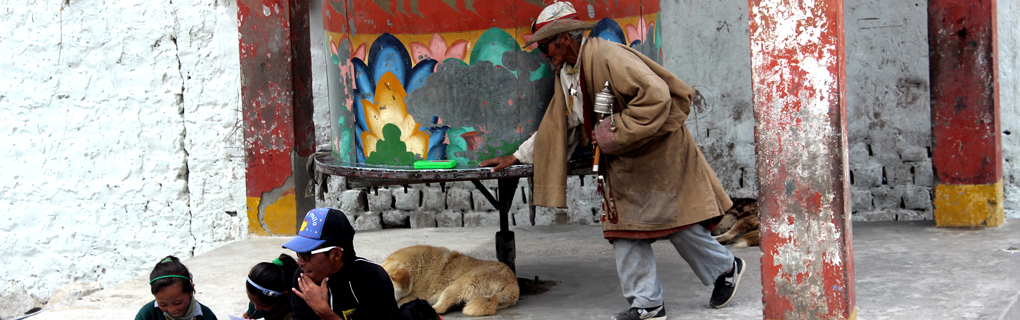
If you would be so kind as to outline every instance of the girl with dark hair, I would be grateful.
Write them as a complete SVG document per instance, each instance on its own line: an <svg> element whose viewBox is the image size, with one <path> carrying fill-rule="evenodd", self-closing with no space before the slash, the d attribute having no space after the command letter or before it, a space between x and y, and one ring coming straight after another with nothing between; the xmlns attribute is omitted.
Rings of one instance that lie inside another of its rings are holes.
<svg viewBox="0 0 1020 320"><path fill-rule="evenodd" d="M153 302L145 304L136 315L135 320L213 320L217 319L211 310L197 302L194 296L194 286L191 275L186 266L181 263L179 259L173 256L167 256L158 262L151 272L149 279L150 289L155 298Z"/></svg>
<svg viewBox="0 0 1020 320"><path fill-rule="evenodd" d="M292 311L290 300L293 275L298 267L297 263L294 258L286 254L282 254L271 262L263 262L256 265L252 268L246 280L246 287L247 295L250 301L247 312L243 314L243 319L288 320L292 319Z"/></svg>

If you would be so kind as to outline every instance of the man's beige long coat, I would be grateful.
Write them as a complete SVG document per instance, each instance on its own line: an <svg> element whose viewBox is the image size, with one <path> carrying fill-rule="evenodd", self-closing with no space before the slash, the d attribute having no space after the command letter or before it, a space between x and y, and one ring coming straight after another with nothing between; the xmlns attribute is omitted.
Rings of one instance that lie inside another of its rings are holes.
<svg viewBox="0 0 1020 320"><path fill-rule="evenodd" d="M607 80L616 99L614 114L616 130L614 137L621 150L607 155L608 174L619 217L618 223L603 222L604 231L660 231L697 223L723 214L732 203L684 123L689 114L694 90L663 67L631 48L599 38L591 38L586 41L580 61L585 77L583 81L588 93L586 104L593 104L595 93L600 92ZM566 151L567 147L566 106L557 71L555 91L536 135L534 203L541 206L566 207Z"/></svg>

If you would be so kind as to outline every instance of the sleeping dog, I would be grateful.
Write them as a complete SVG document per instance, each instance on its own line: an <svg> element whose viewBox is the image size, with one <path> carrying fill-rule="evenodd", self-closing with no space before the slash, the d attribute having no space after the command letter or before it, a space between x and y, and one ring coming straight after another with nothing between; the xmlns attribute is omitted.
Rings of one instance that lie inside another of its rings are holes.
<svg viewBox="0 0 1020 320"><path fill-rule="evenodd" d="M438 314L443 314L455 306L463 305L463 314L471 316L484 316L496 314L496 310L514 306L519 296L519 288L516 276L508 266L500 262L481 260L445 248L420 245L401 249L391 254L381 265L388 272L394 287L395 297L399 306L418 298L423 299L429 302Z"/></svg>
<svg viewBox="0 0 1020 320"><path fill-rule="evenodd" d="M758 206L756 199L742 199L738 198L733 200L734 204L725 214L723 218L720 222L712 231L717 241L724 245L732 243L738 248L743 248L751 246L759 246L759 229Z"/></svg>

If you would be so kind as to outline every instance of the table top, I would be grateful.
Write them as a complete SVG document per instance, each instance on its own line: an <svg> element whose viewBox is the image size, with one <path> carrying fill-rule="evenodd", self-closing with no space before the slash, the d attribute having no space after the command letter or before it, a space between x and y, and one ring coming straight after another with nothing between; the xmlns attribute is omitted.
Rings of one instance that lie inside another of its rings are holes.
<svg viewBox="0 0 1020 320"><path fill-rule="evenodd" d="M316 171L330 175L337 175L347 177L348 187L354 188L365 187L459 181L499 179L530 177L534 172L532 164L522 164L514 165L496 172L491 172L491 168L487 167L443 169L402 169L373 167L343 166L336 163L331 152L314 154L314 165ZM568 164L568 175L582 175L591 174L592 159L590 158L572 159Z"/></svg>

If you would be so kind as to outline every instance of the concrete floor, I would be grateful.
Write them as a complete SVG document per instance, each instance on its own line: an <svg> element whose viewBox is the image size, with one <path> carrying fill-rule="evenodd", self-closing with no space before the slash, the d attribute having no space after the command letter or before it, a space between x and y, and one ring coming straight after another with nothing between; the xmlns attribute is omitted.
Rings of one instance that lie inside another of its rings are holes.
<svg viewBox="0 0 1020 320"><path fill-rule="evenodd" d="M1020 292L1020 221L1010 220L1001 227L989 229L937 229L932 222L860 222L853 225L854 254L858 319L1020 319L1019 310L1012 310ZM491 319L603 319L628 307L621 294L610 244L602 238L600 226L513 227L516 236L518 277L557 281L547 293L523 296L514 307L502 310ZM706 306L712 289L702 285L667 241L654 243L669 319L762 319L760 261L761 253L758 247L730 250L747 262L748 272L744 275L735 298L726 309L713 309ZM268 261L286 250L279 246L289 238L253 238L235 242L184 261L195 276L198 300L212 309L221 320L231 315L239 316L245 309L244 277L251 266L260 261ZM391 252L408 245L423 244L443 246L480 258L494 260L494 235L497 228L445 228L441 229L398 229L357 233L355 246L359 255L380 263ZM153 300L143 276L44 311L30 319L131 319L142 305ZM456 311L443 316L449 320L469 318Z"/></svg>

